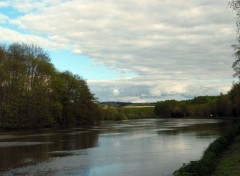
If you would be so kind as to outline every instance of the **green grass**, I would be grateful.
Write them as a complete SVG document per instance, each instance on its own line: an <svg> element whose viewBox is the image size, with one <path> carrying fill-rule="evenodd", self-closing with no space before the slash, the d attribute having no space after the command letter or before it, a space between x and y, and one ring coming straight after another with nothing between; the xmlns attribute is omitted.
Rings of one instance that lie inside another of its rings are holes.
<svg viewBox="0 0 240 176"><path fill-rule="evenodd" d="M223 154L219 161L219 164L218 164L214 173L212 176L240 176L240 136L238 136L235 140L233 144L229 149L228 151Z"/></svg>

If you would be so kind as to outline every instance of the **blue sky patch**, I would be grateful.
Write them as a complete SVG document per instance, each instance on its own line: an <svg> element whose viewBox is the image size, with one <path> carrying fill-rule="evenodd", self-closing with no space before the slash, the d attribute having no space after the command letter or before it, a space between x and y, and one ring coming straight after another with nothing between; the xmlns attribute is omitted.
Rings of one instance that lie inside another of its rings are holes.
<svg viewBox="0 0 240 176"><path fill-rule="evenodd" d="M137 75L133 73L123 73L120 71L101 65L93 64L93 62L87 56L74 54L70 51L64 50L59 50L57 51L53 51L49 52L50 57L52 62L56 68L60 71L66 71L66 70L70 71L74 74L77 74L88 80L102 80L104 77L104 80L110 80L127 77L134 77Z"/></svg>

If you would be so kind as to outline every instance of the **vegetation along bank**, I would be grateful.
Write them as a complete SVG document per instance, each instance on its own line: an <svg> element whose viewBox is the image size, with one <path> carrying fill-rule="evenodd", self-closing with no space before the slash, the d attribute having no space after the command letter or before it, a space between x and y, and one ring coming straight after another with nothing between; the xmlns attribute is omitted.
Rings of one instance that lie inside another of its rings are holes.
<svg viewBox="0 0 240 176"><path fill-rule="evenodd" d="M219 164L219 160L224 152L230 147L234 140L239 134L240 136L240 125L237 125L233 127L227 132L222 136L217 139L212 143L211 143L207 149L204 153L202 158L198 161L192 161L188 164L187 165L183 165L180 169L174 172L174 176L210 176L214 171L218 165Z"/></svg>

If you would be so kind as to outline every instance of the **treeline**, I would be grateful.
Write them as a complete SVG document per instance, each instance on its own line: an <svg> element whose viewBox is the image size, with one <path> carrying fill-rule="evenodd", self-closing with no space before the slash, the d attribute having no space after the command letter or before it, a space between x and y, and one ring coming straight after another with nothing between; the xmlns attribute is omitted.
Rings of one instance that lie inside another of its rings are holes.
<svg viewBox="0 0 240 176"><path fill-rule="evenodd" d="M156 118L156 116L154 113L154 107L139 107L135 106L127 107L129 106L124 107L120 107L108 106L104 105L106 106L102 106L101 111L102 116L102 120L108 120L113 121L124 120L137 119L141 119Z"/></svg>
<svg viewBox="0 0 240 176"><path fill-rule="evenodd" d="M137 107L142 106L149 106L147 107L152 106L156 105L154 104L156 103L138 103L124 102L119 102L111 101L109 102L100 102L99 104L104 106L108 106L121 107L125 107L130 106L134 107L133 106Z"/></svg>
<svg viewBox="0 0 240 176"><path fill-rule="evenodd" d="M93 94L91 93L85 80L77 75L75 75L68 71L62 72L57 71L51 63L48 55L40 48L32 45L20 44L15 43L5 47L0 47L0 128L32 128L58 126L66 126L84 124L95 124L99 119L100 111L96 103Z"/></svg>
<svg viewBox="0 0 240 176"><path fill-rule="evenodd" d="M154 110L155 114L159 117L194 117L198 118L205 117L203 118L210 117L239 117L240 115L240 84L238 83L233 85L230 91L226 94L225 95L221 94L218 96L203 96L195 97L194 99L190 100L177 101L175 100L170 100L158 102L157 103Z"/></svg>

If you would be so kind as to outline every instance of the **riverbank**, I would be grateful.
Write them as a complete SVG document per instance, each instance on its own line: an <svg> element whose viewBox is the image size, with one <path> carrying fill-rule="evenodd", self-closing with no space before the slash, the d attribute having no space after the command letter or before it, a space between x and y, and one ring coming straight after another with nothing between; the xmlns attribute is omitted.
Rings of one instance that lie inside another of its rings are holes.
<svg viewBox="0 0 240 176"><path fill-rule="evenodd" d="M221 157L215 171L212 176L235 176L240 175L240 163L239 165L240 157L240 135L238 136L237 136L233 143L230 147Z"/></svg>
<svg viewBox="0 0 240 176"><path fill-rule="evenodd" d="M227 170L228 169L232 169L232 172L235 172L234 168L240 160L239 153L240 155L240 149L239 151L235 151L231 148L234 147L239 147L240 145L240 138L238 137L240 134L240 125L233 126L230 130L210 144L206 151L204 152L203 156L200 160L196 161L192 161L188 164L187 165L183 165L181 168L174 172L174 176L195 176L212 175L215 170L216 170L215 174L221 174L226 173L224 176L229 175L237 175L235 174L229 174ZM234 162L231 158L233 154L237 160L236 165ZM239 173L240 169L238 165L238 171L235 171ZM232 155L228 154L230 151L230 154L232 150L234 153L232 151ZM216 176L222 176L224 175L213 175Z"/></svg>

